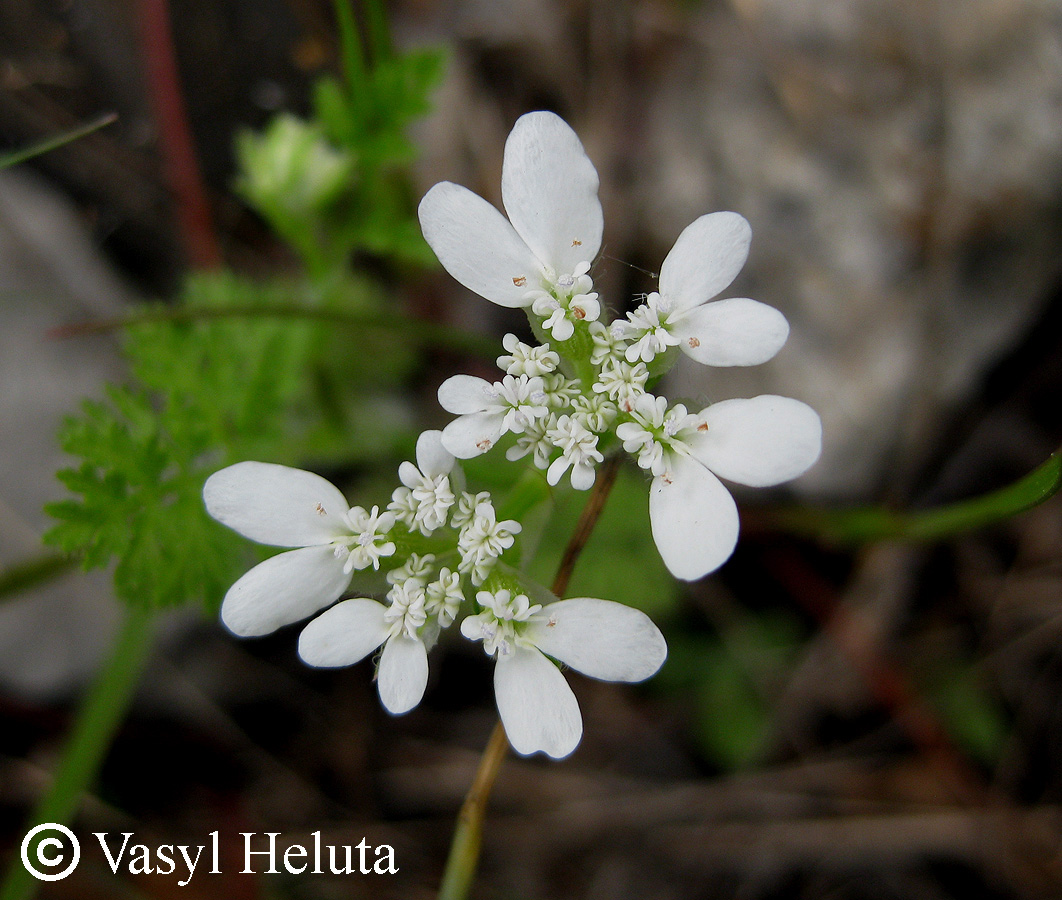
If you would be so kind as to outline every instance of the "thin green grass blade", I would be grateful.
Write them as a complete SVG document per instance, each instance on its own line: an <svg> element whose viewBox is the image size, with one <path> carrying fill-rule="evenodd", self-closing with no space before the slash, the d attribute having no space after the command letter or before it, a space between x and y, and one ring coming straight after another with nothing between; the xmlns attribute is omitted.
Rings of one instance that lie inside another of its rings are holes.
<svg viewBox="0 0 1062 900"><path fill-rule="evenodd" d="M118 117L116 113L108 113L79 127L44 140L24 149L0 156L0 170L8 168L67 145L107 126L116 121Z"/></svg>

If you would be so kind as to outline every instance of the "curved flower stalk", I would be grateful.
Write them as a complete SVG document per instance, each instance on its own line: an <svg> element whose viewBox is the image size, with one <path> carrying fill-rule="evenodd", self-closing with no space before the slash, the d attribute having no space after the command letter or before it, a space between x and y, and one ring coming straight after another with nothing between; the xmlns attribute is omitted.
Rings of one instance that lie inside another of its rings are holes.
<svg viewBox="0 0 1062 900"><path fill-rule="evenodd" d="M582 736L582 721L576 697L552 658L584 674L605 681L640 682L650 677L660 668L667 654L664 638L645 613L614 602L592 598L577 598L533 605L526 594L503 589L478 591L476 598L481 611L462 620L461 633L471 640L482 640L485 653L496 659L494 683L498 711L512 747L523 756L540 751L555 759L566 757L576 748Z"/></svg>
<svg viewBox="0 0 1062 900"><path fill-rule="evenodd" d="M500 305L525 308L535 334L552 336L552 341L533 348L506 334L498 364L507 373L499 383L457 374L439 387L439 404L458 417L443 430L442 445L461 460L491 451L507 433L515 436L505 452L510 461L528 457L553 486L568 473L574 489L588 490L606 453L618 443L652 476L649 511L654 540L668 569L679 579L694 580L714 570L731 555L738 535L738 510L719 478L750 486L773 486L799 476L817 460L822 445L819 415L800 401L774 396L724 401L694 413L651 392L652 381L673 365L680 351L698 363L713 366L750 366L770 360L784 345L790 327L780 311L750 298L713 299L731 284L747 260L751 237L749 222L735 212L704 214L683 231L662 264L658 287L633 312L608 324L598 321L600 302L573 307L569 297L589 295L585 279L601 236L596 173L570 128L550 112L521 116L507 141L503 170L503 199L512 224L472 192L448 183L434 186L419 208L423 233L445 267L461 283Z"/></svg>

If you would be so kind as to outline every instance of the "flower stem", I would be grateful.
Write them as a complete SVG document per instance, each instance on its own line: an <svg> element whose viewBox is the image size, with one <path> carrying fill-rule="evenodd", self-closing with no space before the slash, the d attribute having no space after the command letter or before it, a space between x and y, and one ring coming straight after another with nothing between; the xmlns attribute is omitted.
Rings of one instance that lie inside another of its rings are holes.
<svg viewBox="0 0 1062 900"><path fill-rule="evenodd" d="M478 866L487 802L508 748L508 742L502 723L498 720L492 732L475 777L459 813L437 900L467 900ZM618 473L620 458L613 455L599 470L595 484L564 553L552 586L552 592L559 597L566 589L576 563L600 516Z"/></svg>
<svg viewBox="0 0 1062 900"><path fill-rule="evenodd" d="M551 590L559 599L566 590L576 563L586 545L599 518L617 477L621 458L616 454L607 459L600 469L592 491L582 512L560 562Z"/></svg>
<svg viewBox="0 0 1062 900"><path fill-rule="evenodd" d="M439 900L463 900L467 897L475 876L481 848L483 825L488 800L502 762L508 748L508 741L500 719L495 725L483 755L475 778L459 813L447 863L439 893Z"/></svg>
<svg viewBox="0 0 1062 900"><path fill-rule="evenodd" d="M129 609L110 656L82 704L49 790L34 809L27 827L48 822L67 823L75 814L82 794L94 779L130 702L151 643L153 611L134 608ZM38 886L16 855L0 888L0 900L30 900Z"/></svg>
<svg viewBox="0 0 1062 900"><path fill-rule="evenodd" d="M74 567L78 561L74 558L55 553L47 553L24 562L18 563L0 571L0 601L49 581L65 573Z"/></svg>

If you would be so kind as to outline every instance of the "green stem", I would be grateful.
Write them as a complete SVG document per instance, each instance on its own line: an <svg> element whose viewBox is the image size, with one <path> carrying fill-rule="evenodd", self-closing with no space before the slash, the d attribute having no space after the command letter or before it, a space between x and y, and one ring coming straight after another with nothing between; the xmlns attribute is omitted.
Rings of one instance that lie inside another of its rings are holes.
<svg viewBox="0 0 1062 900"><path fill-rule="evenodd" d="M13 152L0 157L0 169L5 169L64 146L117 121L118 117L116 113L108 113L97 118L84 125L44 140L22 150Z"/></svg>
<svg viewBox="0 0 1062 900"><path fill-rule="evenodd" d="M502 762L508 749L508 742L502 723L497 721L480 762L479 768L459 814L439 894L439 900L465 900L474 880L478 864L482 840L483 824L488 800Z"/></svg>
<svg viewBox="0 0 1062 900"><path fill-rule="evenodd" d="M392 56L393 47L387 13L381 0L365 0L364 9L370 46L372 51L372 62L374 66L378 66Z"/></svg>
<svg viewBox="0 0 1062 900"><path fill-rule="evenodd" d="M40 823L64 823L70 821L76 812L82 795L94 779L130 703L151 644L153 612L130 608L108 659L82 704L50 787L31 815L26 830ZM0 900L29 900L35 893L38 885L16 856L0 889Z"/></svg>
<svg viewBox="0 0 1062 900"><path fill-rule="evenodd" d="M1062 489L1062 449L1035 470L1012 484L1000 489L966 501L917 512L898 512L880 507L870 507L842 510L803 508L777 511L770 516L777 525L786 530L838 544L859 543L881 540L897 540L917 542L938 540L999 522L1039 505Z"/></svg>
<svg viewBox="0 0 1062 900"><path fill-rule="evenodd" d="M348 107L357 120L356 127L364 124L363 98L366 92L367 80L367 69L364 51L350 0L334 0L333 4L339 35L343 74L346 82Z"/></svg>
<svg viewBox="0 0 1062 900"><path fill-rule="evenodd" d="M477 774L460 810L437 900L467 900L478 866L487 804L500 767L508 748L508 741L500 720L495 726L481 759ZM601 514L618 472L619 458L613 456L602 467L563 556L552 586L552 592L558 596L564 593L576 562Z"/></svg>
<svg viewBox="0 0 1062 900"><path fill-rule="evenodd" d="M61 575L74 567L77 563L77 558L48 552L26 562L19 563L0 571L0 599L22 592Z"/></svg>

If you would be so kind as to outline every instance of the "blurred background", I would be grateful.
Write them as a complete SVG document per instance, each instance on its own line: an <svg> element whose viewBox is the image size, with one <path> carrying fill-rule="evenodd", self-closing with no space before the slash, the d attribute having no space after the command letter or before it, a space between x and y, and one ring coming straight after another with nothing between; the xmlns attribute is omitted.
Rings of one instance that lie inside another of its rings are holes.
<svg viewBox="0 0 1062 900"><path fill-rule="evenodd" d="M1062 509L1057 497L1007 522L938 543L840 542L783 528L780 506L872 505L919 510L993 491L1031 471L1062 445L1062 3L1051 0L583 0L408 0L385 5L394 47L442 51L429 111L409 118L410 153L391 201L408 216L431 184L451 179L498 203L503 140L520 113L550 108L572 124L599 171L606 226L594 283L617 312L655 284L653 274L682 228L705 211L738 210L753 226L751 259L729 292L778 306L792 324L788 345L770 364L746 371L675 369L667 393L703 401L774 392L808 401L824 418L823 459L783 494L740 495L744 532L736 555L716 576L682 588L666 579L647 539L644 483L628 471L573 586L646 608L667 635L671 658L656 679L632 689L570 676L584 712L585 739L569 761L507 760L492 801L476 898L840 898L1046 898L1062 896ZM83 575L42 556L43 504L65 496L54 472L70 463L55 439L63 417L130 375L120 332L70 333L69 326L122 316L150 301L178 304L190 272L224 269L252 279L294 278L304 263L239 171L238 135L265 130L283 112L312 115L315 83L343 66L334 7L312 0L0 0L0 152L16 150L113 111L117 122L0 175L0 854L15 864L28 813L46 789L74 715L123 618L108 569ZM134 831L145 842L198 844L220 829L225 875L197 878L179 891L173 878L113 876L98 855L40 897L418 898L434 896L457 810L494 721L489 668L478 647L441 646L423 705L397 720L379 710L368 663L343 671L311 671L295 659L296 628L250 642L228 636L209 611L162 613L134 700L75 823L77 833ZM490 359L400 342L372 408L373 449L352 462L320 444L303 454L327 474L385 500L415 428L442 423L433 388L454 371L489 373ZM498 338L521 319L472 296L398 238L362 236L350 255L397 310ZM305 845L319 829L326 844L392 844L400 871L396 876L238 876L242 832L278 831ZM378 374L347 344L347 361L369 385ZM371 7L353 6L357 28L372 33ZM573 521L580 498L563 498L559 515ZM163 570L173 549L160 537L154 555ZM18 581L38 560L55 568Z"/></svg>

